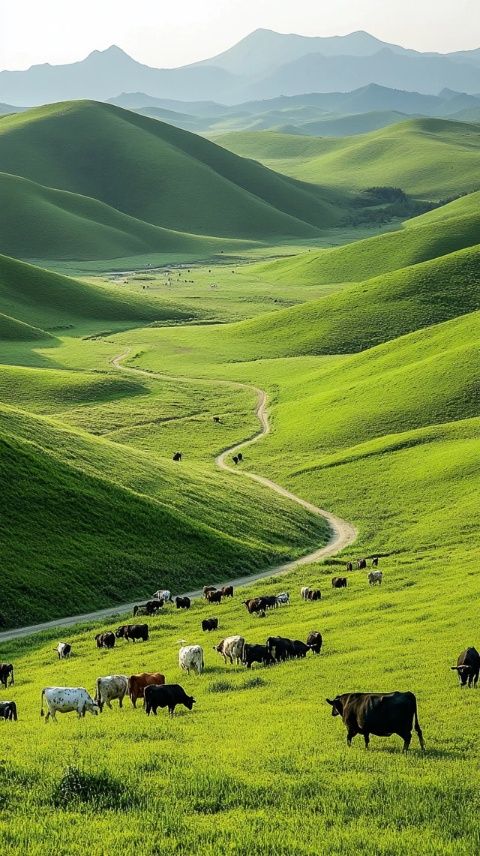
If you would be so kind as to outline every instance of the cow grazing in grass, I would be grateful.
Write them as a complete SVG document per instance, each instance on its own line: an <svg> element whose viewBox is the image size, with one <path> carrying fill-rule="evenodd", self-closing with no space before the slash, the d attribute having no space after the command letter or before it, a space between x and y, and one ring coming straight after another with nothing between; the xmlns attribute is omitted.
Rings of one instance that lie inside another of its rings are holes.
<svg viewBox="0 0 480 856"><path fill-rule="evenodd" d="M222 599L222 591L220 590L216 590L214 591L208 591L206 594L206 599L208 603L220 603Z"/></svg>
<svg viewBox="0 0 480 856"><path fill-rule="evenodd" d="M17 721L18 717L16 703L13 701L4 701L0 703L0 719L3 719L7 721Z"/></svg>
<svg viewBox="0 0 480 856"><path fill-rule="evenodd" d="M476 688L477 686L480 670L480 656L477 650L473 647L469 647L460 654L457 660L457 665L450 668L458 672L460 684L461 687L466 686Z"/></svg>
<svg viewBox="0 0 480 856"><path fill-rule="evenodd" d="M202 630L205 632L210 632L218 629L218 618L208 618L202 620Z"/></svg>
<svg viewBox="0 0 480 856"><path fill-rule="evenodd" d="M191 599L187 596L177 596L175 599L175 604L177 609L190 609L191 603Z"/></svg>
<svg viewBox="0 0 480 856"><path fill-rule="evenodd" d="M14 669L13 664L2 663L0 666L0 682L6 689L9 681L10 686L14 684Z"/></svg>
<svg viewBox="0 0 480 856"><path fill-rule="evenodd" d="M151 685L145 688L145 711L148 716L152 711L154 715L157 715L157 709L167 707L171 717L173 717L176 705L184 705L188 710L192 710L193 706L196 702L195 698L186 694L183 688L177 684L170 684L161 686L155 685Z"/></svg>
<svg viewBox="0 0 480 856"><path fill-rule="evenodd" d="M289 605L290 604L290 600L289 593L285 592L282 592L276 596L276 600L277 606Z"/></svg>
<svg viewBox="0 0 480 856"><path fill-rule="evenodd" d="M105 648L110 649L114 648L115 644L115 634L110 631L109 631L95 635L95 639L97 648Z"/></svg>
<svg viewBox="0 0 480 856"><path fill-rule="evenodd" d="M237 455L238 462L242 462L243 460L243 454L240 452L238 452Z"/></svg>
<svg viewBox="0 0 480 856"><path fill-rule="evenodd" d="M116 638L123 638L127 641L133 641L134 643L138 640L144 641L148 641L149 635L149 629L147 624L133 624L131 625L124 625L118 628L115 632Z"/></svg>
<svg viewBox="0 0 480 856"><path fill-rule="evenodd" d="M136 707L136 703L139 698L144 698L144 693L147 686L156 685L161 685L165 684L165 676L160 673L141 673L132 675L128 679L128 686L127 688L130 699L134 708Z"/></svg>
<svg viewBox="0 0 480 856"><path fill-rule="evenodd" d="M307 600L310 598L308 597L310 592L311 591L309 587L304 586L304 587L301 588L301 595L302 599Z"/></svg>
<svg viewBox="0 0 480 856"><path fill-rule="evenodd" d="M225 665L228 659L232 665L241 663L245 641L244 637L237 635L223 639L218 645L213 646L214 650L221 654L223 657Z"/></svg>
<svg viewBox="0 0 480 856"><path fill-rule="evenodd" d="M393 734L398 734L404 741L403 749L405 753L410 746L412 729L414 723L422 751L425 747L421 728L418 720L416 696L410 692L394 692L385 694L367 693L349 693L338 695L332 700L326 699L327 703L332 707L332 716L341 716L347 730L347 743L350 747L353 738L358 734L363 735L366 749L369 745L370 735L389 737Z"/></svg>
<svg viewBox="0 0 480 856"><path fill-rule="evenodd" d="M277 662L282 662L294 656L294 648L292 640L282 637L269 637L266 641L266 646L274 661Z"/></svg>
<svg viewBox="0 0 480 856"><path fill-rule="evenodd" d="M216 586L207 585L203 587L202 593L204 598L206 599L208 591L209 592L213 592L217 591Z"/></svg>
<svg viewBox="0 0 480 856"><path fill-rule="evenodd" d="M323 642L322 635L319 631L311 631L307 637L306 643L309 648L316 654L320 654Z"/></svg>
<svg viewBox="0 0 480 856"><path fill-rule="evenodd" d="M72 649L70 643L60 642L54 650L56 650L59 659L68 659L72 653Z"/></svg>
<svg viewBox="0 0 480 856"><path fill-rule="evenodd" d="M148 615L148 616L156 614L164 605L164 601L159 599L153 599L143 604L136 605L133 610L133 616L142 615Z"/></svg>
<svg viewBox="0 0 480 856"><path fill-rule="evenodd" d="M191 670L200 675L204 668L204 663L203 648L198 645L188 645L179 649L179 665L181 669L189 674Z"/></svg>
<svg viewBox="0 0 480 856"><path fill-rule="evenodd" d="M317 589L318 590L310 590L308 594L308 598L307 599L311 601L316 601L321 599L321 591Z"/></svg>
<svg viewBox="0 0 480 856"><path fill-rule="evenodd" d="M153 594L152 599L155 601L162 600L164 603L173 602L172 594L170 590L159 590Z"/></svg>
<svg viewBox="0 0 480 856"><path fill-rule="evenodd" d="M368 568L367 567L367 562L365 558L364 558L357 560L357 567L359 570Z"/></svg>
<svg viewBox="0 0 480 856"><path fill-rule="evenodd" d="M346 563L346 568L347 572L352 572L353 570L353 563L350 561Z"/></svg>
<svg viewBox="0 0 480 856"><path fill-rule="evenodd" d="M221 592L222 596L225 597L233 597L234 593L234 589L232 585L227 585L222 587Z"/></svg>
<svg viewBox="0 0 480 856"><path fill-rule="evenodd" d="M378 567L379 563L379 556L374 556L372 559L372 567Z"/></svg>
<svg viewBox="0 0 480 856"><path fill-rule="evenodd" d="M331 583L332 583L332 587L338 589L347 587L347 578L345 577L333 577Z"/></svg>
<svg viewBox="0 0 480 856"><path fill-rule="evenodd" d="M264 599L260 597L252 598L243 602L249 614L256 614L264 616L265 614L265 606Z"/></svg>
<svg viewBox="0 0 480 856"><path fill-rule="evenodd" d="M368 581L371 586L376 584L381 585L383 579L383 575L382 571L370 571L368 574Z"/></svg>
<svg viewBox="0 0 480 856"><path fill-rule="evenodd" d="M237 465L239 461L239 460L238 456L234 455L232 458L233 461L235 465Z"/></svg>
<svg viewBox="0 0 480 856"><path fill-rule="evenodd" d="M253 663L260 663L266 666L273 664L274 661L272 656L266 645L245 643L243 649L242 662L249 670Z"/></svg>
<svg viewBox="0 0 480 856"><path fill-rule="evenodd" d="M173 456L173 461L178 462L182 460L182 453L180 452L175 452Z"/></svg>
<svg viewBox="0 0 480 856"><path fill-rule="evenodd" d="M218 416L213 416L213 421L214 423L219 424L220 422L220 417Z"/></svg>
<svg viewBox="0 0 480 856"><path fill-rule="evenodd" d="M48 709L45 718L46 722L50 717L56 722L56 712L66 713L67 712L76 711L79 718L84 717L87 711L96 716L99 711L99 707L89 694L85 688L79 687L45 687L41 693L41 707L40 716L44 716L43 704L45 700Z"/></svg>
<svg viewBox="0 0 480 856"><path fill-rule="evenodd" d="M309 645L300 640L294 640L292 643L292 647L293 651L292 656L296 658L305 658L310 649Z"/></svg>
<svg viewBox="0 0 480 856"><path fill-rule="evenodd" d="M128 678L124 675L112 675L97 678L96 684L95 702L98 706L101 713L105 704L112 710L111 702L118 699L120 709L123 705L123 700L128 690Z"/></svg>

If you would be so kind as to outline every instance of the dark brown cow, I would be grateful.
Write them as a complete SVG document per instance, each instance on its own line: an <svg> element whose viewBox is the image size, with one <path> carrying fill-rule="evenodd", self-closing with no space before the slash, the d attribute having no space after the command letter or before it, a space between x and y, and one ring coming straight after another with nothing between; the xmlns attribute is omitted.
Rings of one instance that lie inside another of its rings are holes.
<svg viewBox="0 0 480 856"><path fill-rule="evenodd" d="M321 599L321 591L319 590L309 590L307 599L312 601L316 601Z"/></svg>
<svg viewBox="0 0 480 856"><path fill-rule="evenodd" d="M135 642L137 640L147 641L149 637L149 630L147 624L134 624L130 625L124 625L118 628L115 632L116 638L123 638L127 641L131 641Z"/></svg>
<svg viewBox="0 0 480 856"><path fill-rule="evenodd" d="M10 677L10 685L14 685L14 668L12 664L8 664L2 663L0 666L0 683L7 689L8 680Z"/></svg>
<svg viewBox="0 0 480 856"><path fill-rule="evenodd" d="M338 695L332 700L326 699L327 703L332 706L332 716L341 716L347 730L347 743L350 747L353 737L358 734L363 735L367 750L371 733L377 736L390 736L397 733L404 741L403 749L405 753L410 746L413 723L419 739L421 750L425 749L421 727L418 720L416 696L410 692L393 692L384 694L366 693L349 693Z"/></svg>
<svg viewBox="0 0 480 856"><path fill-rule="evenodd" d="M208 592L217 591L216 587L215 586L207 585L203 587L202 593L205 600Z"/></svg>
<svg viewBox="0 0 480 856"><path fill-rule="evenodd" d="M233 597L234 591L234 589L232 585L227 585L222 587L221 592L223 597Z"/></svg>
<svg viewBox="0 0 480 856"><path fill-rule="evenodd" d="M208 591L206 594L206 599L208 603L220 603L222 599L222 591L220 590L216 590L214 591Z"/></svg>
<svg viewBox="0 0 480 856"><path fill-rule="evenodd" d="M97 648L105 648L110 649L114 648L115 644L115 635L112 631L108 631L104 633L98 634L95 637Z"/></svg>
<svg viewBox="0 0 480 856"><path fill-rule="evenodd" d="M322 638L322 634L318 631L311 631L307 638L306 643L312 651L316 654L320 654L323 641Z"/></svg>
<svg viewBox="0 0 480 856"><path fill-rule="evenodd" d="M332 587L335 588L346 588L347 586L347 578L345 577L333 577L331 583L332 581Z"/></svg>
<svg viewBox="0 0 480 856"><path fill-rule="evenodd" d="M249 614L254 614L265 615L265 607L264 600L261 596L256 598L252 598L243 602Z"/></svg>
<svg viewBox="0 0 480 856"><path fill-rule="evenodd" d="M144 693L145 687L152 685L161 685L165 684L165 676L160 673L142 673L131 675L128 680L128 694L130 697L133 707L136 707L136 702L138 698L144 698Z"/></svg>
<svg viewBox="0 0 480 856"><path fill-rule="evenodd" d="M480 656L477 650L473 647L469 647L460 654L457 660L457 666L450 668L458 672L461 687L466 686L476 688L477 686L480 670Z"/></svg>

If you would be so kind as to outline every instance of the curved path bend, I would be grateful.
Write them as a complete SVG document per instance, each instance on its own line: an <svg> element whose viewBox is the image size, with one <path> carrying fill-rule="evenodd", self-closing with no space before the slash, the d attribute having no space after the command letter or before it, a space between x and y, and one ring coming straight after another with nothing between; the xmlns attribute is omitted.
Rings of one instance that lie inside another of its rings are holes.
<svg viewBox="0 0 480 856"><path fill-rule="evenodd" d="M166 379L189 383L194 382L226 386L254 391L257 397L256 414L261 428L248 438L224 450L216 457L215 462L219 468L240 477L244 477L256 482L304 508L311 513L324 519L330 527L331 537L325 545L304 556L277 566L229 581L218 581L215 585L220 586L229 583L236 587L268 577L284 574L298 567L316 562L339 552L356 540L357 531L352 524L303 499L270 479L244 469L232 466L227 461L228 457L259 441L270 433L270 425L267 408L267 395L264 390L249 384L221 379L182 377L153 372L123 365L123 361L130 352L129 348L111 360L111 364L117 369L130 374L140 375L153 379ZM54 620L47 622L0 632L0 643L47 630L112 617L133 610L134 602L118 606ZM184 593L192 598L202 595L202 589Z"/></svg>

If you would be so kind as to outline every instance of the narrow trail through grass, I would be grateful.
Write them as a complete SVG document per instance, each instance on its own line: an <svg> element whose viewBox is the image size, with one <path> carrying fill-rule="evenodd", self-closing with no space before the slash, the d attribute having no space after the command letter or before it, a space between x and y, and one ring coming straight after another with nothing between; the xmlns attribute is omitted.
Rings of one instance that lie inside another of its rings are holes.
<svg viewBox="0 0 480 856"><path fill-rule="evenodd" d="M308 511L326 520L331 530L331 536L328 543L300 558L253 574L232 580L217 581L216 585L232 584L236 587L274 575L285 574L301 566L307 565L336 554L354 542L357 537L357 530L348 522L305 500L273 481L258 474L231 466L227 461L228 456L233 455L250 445L257 442L270 433L270 424L268 416L266 391L249 384L234 381L187 378L152 372L124 365L123 361L130 352L129 348L111 360L111 364L117 369L126 373L161 379L167 378L185 382L195 381L251 390L257 394L256 415L260 424L259 431L239 443L225 449L216 457L215 462L219 468L237 476L248 478L258 483L304 508ZM86 621L103 619L113 615L132 611L134 602L104 609L13 629L0 633L0 643L57 627L70 626ZM201 596L201 589L185 593L191 597Z"/></svg>

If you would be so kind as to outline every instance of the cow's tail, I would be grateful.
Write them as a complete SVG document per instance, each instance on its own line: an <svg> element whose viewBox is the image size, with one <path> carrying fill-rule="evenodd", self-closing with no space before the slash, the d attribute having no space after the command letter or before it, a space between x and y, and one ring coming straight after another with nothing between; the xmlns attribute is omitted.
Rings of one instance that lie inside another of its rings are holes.
<svg viewBox="0 0 480 856"><path fill-rule="evenodd" d="M422 750L425 750L425 745L423 737L422 729L421 729L418 717L417 704L416 698L414 695L414 725L420 744Z"/></svg>
<svg viewBox="0 0 480 856"><path fill-rule="evenodd" d="M14 721L17 721L18 718L17 711L16 703L12 701L11 703L11 707L12 715Z"/></svg>
<svg viewBox="0 0 480 856"><path fill-rule="evenodd" d="M41 696L41 707L40 716L42 717L44 716L44 712L43 707L44 697L45 689L42 689Z"/></svg>

